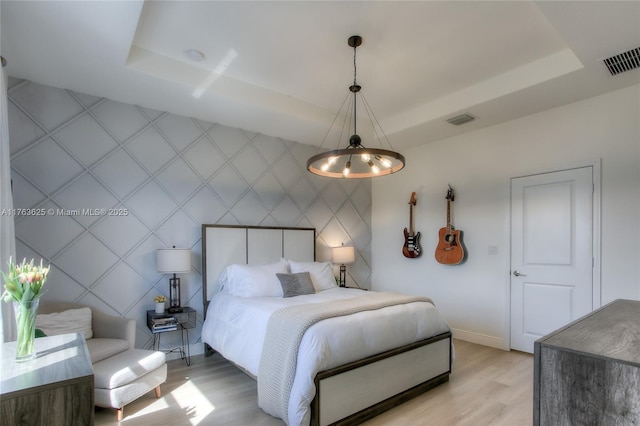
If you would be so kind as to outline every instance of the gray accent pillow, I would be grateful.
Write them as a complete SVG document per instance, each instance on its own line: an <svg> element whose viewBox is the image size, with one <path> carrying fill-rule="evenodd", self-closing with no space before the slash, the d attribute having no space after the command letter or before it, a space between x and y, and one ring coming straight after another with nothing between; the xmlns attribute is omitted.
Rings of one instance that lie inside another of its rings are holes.
<svg viewBox="0 0 640 426"><path fill-rule="evenodd" d="M302 272L300 273L284 274L280 273L276 273L278 279L282 287L283 293L283 298L309 294L314 294L315 292L314 287L309 272Z"/></svg>

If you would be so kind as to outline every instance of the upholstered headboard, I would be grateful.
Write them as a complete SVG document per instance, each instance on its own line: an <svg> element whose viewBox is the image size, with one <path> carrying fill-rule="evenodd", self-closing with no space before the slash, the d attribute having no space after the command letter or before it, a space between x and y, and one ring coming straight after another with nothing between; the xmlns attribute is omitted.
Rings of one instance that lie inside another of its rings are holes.
<svg viewBox="0 0 640 426"><path fill-rule="evenodd" d="M298 261L315 261L315 228L269 227L233 225L216 225L202 224L202 231L203 303L205 310L212 295L219 291L216 284L220 273L228 264L260 264L276 262L282 258Z"/></svg>

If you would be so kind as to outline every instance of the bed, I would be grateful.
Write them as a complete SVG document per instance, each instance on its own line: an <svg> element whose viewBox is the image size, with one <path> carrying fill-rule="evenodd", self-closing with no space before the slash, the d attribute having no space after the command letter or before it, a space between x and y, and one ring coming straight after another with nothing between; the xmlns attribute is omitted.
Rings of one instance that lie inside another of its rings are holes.
<svg viewBox="0 0 640 426"><path fill-rule="evenodd" d="M288 228L241 226L203 225L203 297L205 316L202 334L206 355L216 351L258 381L258 404L262 409L292 425L356 424L374 416L448 380L451 369L451 335L449 327L433 304L426 298L391 293L387 294L337 287L327 263L315 261L316 234L314 228ZM292 322L292 317L298 318L304 325ZM289 288L289 280L295 284Z"/></svg>

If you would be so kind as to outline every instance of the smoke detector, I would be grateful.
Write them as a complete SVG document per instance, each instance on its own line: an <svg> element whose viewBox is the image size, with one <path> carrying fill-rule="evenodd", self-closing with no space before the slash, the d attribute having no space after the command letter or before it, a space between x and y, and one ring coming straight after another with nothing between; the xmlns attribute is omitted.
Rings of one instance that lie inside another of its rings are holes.
<svg viewBox="0 0 640 426"><path fill-rule="evenodd" d="M200 62L204 60L205 56L205 55L202 51L195 49L185 49L184 52L185 56L191 60L195 62Z"/></svg>

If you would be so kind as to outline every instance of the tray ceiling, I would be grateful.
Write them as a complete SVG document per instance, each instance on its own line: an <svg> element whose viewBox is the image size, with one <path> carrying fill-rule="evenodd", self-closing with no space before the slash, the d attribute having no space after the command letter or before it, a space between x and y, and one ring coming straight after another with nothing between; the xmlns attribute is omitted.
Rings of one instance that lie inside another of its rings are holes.
<svg viewBox="0 0 640 426"><path fill-rule="evenodd" d="M358 83L395 149L402 149L498 123L627 86L640 83L640 69L612 77L602 62L604 58L640 46L640 2L455 2L315 1L281 2L183 1L25 2L3 1L1 5L1 53L8 61L7 71L10 76L210 121L319 146L353 80L353 53L346 43L348 36L359 33L365 41L358 51ZM478 118L463 126L453 126L445 120L466 112ZM196 62L185 52L190 48L204 53L204 59ZM335 148L338 141L326 141L326 148ZM366 146L377 147L377 142L365 142Z"/></svg>

